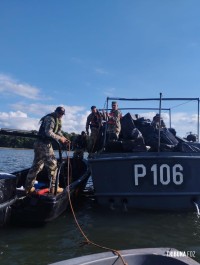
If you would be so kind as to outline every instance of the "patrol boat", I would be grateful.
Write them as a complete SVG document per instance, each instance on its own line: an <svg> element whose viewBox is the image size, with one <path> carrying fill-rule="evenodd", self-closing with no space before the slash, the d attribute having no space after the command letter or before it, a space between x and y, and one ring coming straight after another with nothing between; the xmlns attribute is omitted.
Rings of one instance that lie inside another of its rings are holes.
<svg viewBox="0 0 200 265"><path fill-rule="evenodd" d="M75 203L78 198L81 194L85 186L90 175L87 165L87 161L79 157L76 158L70 157L63 158L61 148L58 142L52 139L57 146L59 152L58 165L58 172L56 178L56 188L54 194L49 193L49 181L47 171L45 168L38 174L35 186L35 191L27 195L24 189L26 179L29 168L22 170L13 172L9 174L5 173L0 174L0 221L2 226L10 224L28 226L42 225L57 218L59 216L69 207L70 200ZM17 136L33 138L39 138L38 135L31 132L5 129L0 129L0 134L3 135ZM63 192L57 193L58 182L63 189Z"/></svg>
<svg viewBox="0 0 200 265"><path fill-rule="evenodd" d="M94 189L94 196L99 204L108 207L112 209L121 208L125 210L134 209L159 210L187 210L196 210L200 213L199 209L200 199L200 146L199 142L191 142L177 136L174 129L161 128L155 129L150 121L142 117L134 116L129 112L121 119L121 135L118 140L107 140L106 131L104 134L103 149L97 153L91 154L88 160L90 166ZM107 98L107 111L110 100L135 102L136 101L157 101L160 105L156 108L161 118L162 102L167 101L192 101L192 103L197 103L197 140L199 141L199 98L163 98L161 93L159 98L154 98L141 99L133 98ZM168 107L170 120L170 128L171 126L171 109ZM139 108L143 110L148 108Z"/></svg>

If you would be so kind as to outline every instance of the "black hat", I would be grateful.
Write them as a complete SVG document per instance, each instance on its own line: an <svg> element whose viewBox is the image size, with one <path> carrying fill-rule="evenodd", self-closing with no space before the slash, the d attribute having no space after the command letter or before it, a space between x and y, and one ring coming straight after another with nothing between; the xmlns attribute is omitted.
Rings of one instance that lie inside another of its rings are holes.
<svg viewBox="0 0 200 265"><path fill-rule="evenodd" d="M95 106L91 106L91 110L95 109L97 107Z"/></svg>
<svg viewBox="0 0 200 265"><path fill-rule="evenodd" d="M112 101L112 105L117 105L117 102L116 101Z"/></svg>
<svg viewBox="0 0 200 265"><path fill-rule="evenodd" d="M64 107L62 107L60 106L56 108L55 112L56 112L63 115L65 114L65 111Z"/></svg>

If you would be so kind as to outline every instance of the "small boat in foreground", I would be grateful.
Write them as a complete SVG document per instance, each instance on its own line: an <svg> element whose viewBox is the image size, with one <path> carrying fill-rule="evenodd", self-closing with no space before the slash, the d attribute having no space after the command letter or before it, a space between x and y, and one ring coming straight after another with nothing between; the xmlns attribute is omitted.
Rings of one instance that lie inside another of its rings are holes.
<svg viewBox="0 0 200 265"><path fill-rule="evenodd" d="M118 208L126 210L132 209L153 210L182 210L187 211L196 210L200 213L199 209L200 201L200 143L198 142L191 142L177 136L175 132L171 127L171 117L169 114L170 122L170 128L157 128L153 127L151 121L143 117L139 117L129 112L120 119L122 127L120 136L118 140L107 140L106 129L105 125L104 140L102 151L91 154L88 160L91 170L91 174L94 187L94 194L99 204L113 209ZM110 100L134 102L137 101L160 101L159 108L156 109L161 117L161 101L190 101L197 102L197 140L199 141L199 98L161 98L134 99L126 98L107 98L107 112ZM139 108L143 110L148 108Z"/></svg>
<svg viewBox="0 0 200 265"><path fill-rule="evenodd" d="M8 222L9 216L9 210L12 204L14 204L17 198L16 183L16 176L12 174L0 172L0 225Z"/></svg>
<svg viewBox="0 0 200 265"><path fill-rule="evenodd" d="M145 264L152 265L161 265L159 264L166 265L199 265L200 263L197 262L190 257L194 254L192 251L184 252L179 251L175 249L165 248L147 248L145 249L134 249L119 251L121 257L116 253L110 252L106 252L97 254L93 254L70 259L50 264L48 265L107 265L147 265Z"/></svg>
<svg viewBox="0 0 200 265"><path fill-rule="evenodd" d="M58 169L56 180L56 188L54 194L49 193L49 181L47 171L44 167L37 177L37 181L35 184L35 192L28 194L26 194L24 189L26 178L29 168L13 172L11 174L3 173L0 174L0 225L6 225L10 224L17 225L42 225L53 220L59 216L68 208L70 200L74 202L81 195L84 188L90 175L88 170L87 161L78 157L77 158L69 157L63 158L61 151L59 148ZM0 129L0 134L16 136L31 137L36 138L31 134L23 133L13 130L4 130ZM63 189L63 192L57 193L58 182Z"/></svg>

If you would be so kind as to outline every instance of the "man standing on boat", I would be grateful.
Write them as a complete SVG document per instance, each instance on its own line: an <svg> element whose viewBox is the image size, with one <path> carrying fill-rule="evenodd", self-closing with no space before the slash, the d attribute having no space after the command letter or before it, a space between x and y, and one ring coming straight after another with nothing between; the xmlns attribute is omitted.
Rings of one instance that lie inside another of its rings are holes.
<svg viewBox="0 0 200 265"><path fill-rule="evenodd" d="M29 171L27 177L26 181L25 188L26 193L29 193L35 191L34 185L37 175L43 168L45 165L48 171L48 175L50 182L50 191L53 195L55 191L56 178L57 170L57 160L54 154L52 144L50 139L52 138L64 144L68 144L69 140L63 136L61 130L62 126L61 119L65 113L65 109L59 105L54 112L47 115L41 118L40 122L41 124L39 129L39 133L38 133L41 138L37 140L34 144L34 160L32 166ZM59 186L57 190L58 193L64 191Z"/></svg>
<svg viewBox="0 0 200 265"><path fill-rule="evenodd" d="M88 115L86 123L86 132L88 136L89 134L89 127L91 132L91 134L90 135L88 147L88 152L90 153L95 151L95 146L97 143L97 142L101 128L102 124L102 114L97 110L96 106L92 106L91 109L91 113Z"/></svg>
<svg viewBox="0 0 200 265"><path fill-rule="evenodd" d="M153 118L153 120L151 124L154 128L159 129L160 126L160 130L162 128L166 128L166 126L163 119L160 115L161 114L156 114Z"/></svg>
<svg viewBox="0 0 200 265"><path fill-rule="evenodd" d="M120 137L119 136L121 129L121 122L122 114L120 110L118 109L118 105L116 101L113 101L112 104L112 108L110 112L108 113L106 113L107 119L107 128L108 140L116 140Z"/></svg>
<svg viewBox="0 0 200 265"><path fill-rule="evenodd" d="M80 135L78 135L74 141L73 146L74 154L73 152L73 157L76 158L83 158L84 154L84 153L87 149L87 136L85 132L86 131L82 131Z"/></svg>

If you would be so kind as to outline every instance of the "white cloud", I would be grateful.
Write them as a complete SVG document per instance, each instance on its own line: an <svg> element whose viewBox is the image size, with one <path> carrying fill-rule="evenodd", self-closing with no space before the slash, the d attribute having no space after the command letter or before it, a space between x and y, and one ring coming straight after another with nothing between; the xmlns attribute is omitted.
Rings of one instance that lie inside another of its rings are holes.
<svg viewBox="0 0 200 265"><path fill-rule="evenodd" d="M12 111L8 113L4 112L0 112L0 116L3 118L8 119L12 118L16 118L21 117L19 118L23 117L21 118L27 118L27 114L23 112L19 111L15 112Z"/></svg>
<svg viewBox="0 0 200 265"><path fill-rule="evenodd" d="M26 113L19 111L17 111L15 112L12 111L7 113L5 112L0 112L0 127L3 128L17 129L28 130L37 130L38 125L38 120L36 119L30 118Z"/></svg>
<svg viewBox="0 0 200 265"><path fill-rule="evenodd" d="M30 104L18 103L11 106L15 111L5 112L0 112L0 128L7 128L27 130L39 130L39 121L42 117L48 113L52 112L56 109L57 105ZM63 117L62 121L63 125L63 129L65 132L72 133L72 132L79 133L85 129L86 120L88 115L89 115L90 111L86 110L83 106L69 106L60 104L66 109L66 113ZM188 132L197 133L197 115L194 114L189 116L187 113L181 112L172 114L172 122L171 127L175 129L178 136L185 137ZM151 120L156 113L154 112L147 112L145 113L140 113L140 116L147 118ZM169 126L169 113L163 113L162 116L168 128Z"/></svg>
<svg viewBox="0 0 200 265"><path fill-rule="evenodd" d="M54 111L58 106L59 105L47 105L39 103L29 104L27 104L23 102L20 102L13 104L10 106L16 110L19 110L24 111L36 116L46 115L46 114ZM79 106L68 106L64 104L60 104L61 107L62 105L65 109L66 114L71 115L75 114L73 113L78 113L84 111L85 107Z"/></svg>
<svg viewBox="0 0 200 265"><path fill-rule="evenodd" d="M39 99L40 97L40 90L37 88L25 83L22 83L14 79L7 75L1 74L0 75L0 92L6 94L13 94L21 96L26 98L33 99Z"/></svg>
<svg viewBox="0 0 200 265"><path fill-rule="evenodd" d="M18 103L11 106L17 111L4 112L0 112L0 128L7 128L27 130L39 130L39 120L45 115L52 112L56 109L57 105L53 105L33 104L28 105L23 103ZM63 130L70 133L72 132L79 133L85 129L85 125L88 113L84 107L78 106L66 106L61 104L65 109L65 113L66 113L63 117L62 121L63 125Z"/></svg>
<svg viewBox="0 0 200 265"><path fill-rule="evenodd" d="M185 136L186 136L187 133L191 132L197 134L197 114L187 115L189 114L185 113L181 112L182 113L177 113L173 114L172 119L172 127L176 129L178 135Z"/></svg>
<svg viewBox="0 0 200 265"><path fill-rule="evenodd" d="M178 113L173 113L171 117L171 127L175 129L177 133L178 136L185 137L187 133L191 132L197 134L197 114L188 115L188 113L180 112L176 112ZM163 113L162 116L165 123L168 128L170 127L170 118L168 113ZM140 116L142 116L148 119L152 120L152 119L156 113L154 112L149 112L147 113L141 113Z"/></svg>

